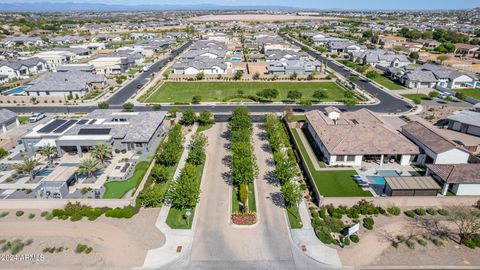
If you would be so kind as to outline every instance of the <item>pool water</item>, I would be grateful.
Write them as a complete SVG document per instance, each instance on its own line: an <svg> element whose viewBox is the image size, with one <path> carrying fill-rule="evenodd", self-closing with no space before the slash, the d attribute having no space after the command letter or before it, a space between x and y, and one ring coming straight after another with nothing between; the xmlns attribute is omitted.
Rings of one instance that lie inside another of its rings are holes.
<svg viewBox="0 0 480 270"><path fill-rule="evenodd" d="M54 169L44 169L42 170L35 175L45 177L49 175L50 175L53 170Z"/></svg>
<svg viewBox="0 0 480 270"><path fill-rule="evenodd" d="M4 96L8 96L17 95L23 94L28 87L29 86L20 86L6 91L4 92L3 93Z"/></svg>
<svg viewBox="0 0 480 270"><path fill-rule="evenodd" d="M242 58L238 57L233 57L229 59L232 61L237 62L241 62L242 60Z"/></svg>
<svg viewBox="0 0 480 270"><path fill-rule="evenodd" d="M399 175L396 171L392 170L381 170L383 171L378 171L378 174L375 176L367 176L368 182L370 182L370 184L377 185L385 185L386 181L384 177L389 176L399 176Z"/></svg>

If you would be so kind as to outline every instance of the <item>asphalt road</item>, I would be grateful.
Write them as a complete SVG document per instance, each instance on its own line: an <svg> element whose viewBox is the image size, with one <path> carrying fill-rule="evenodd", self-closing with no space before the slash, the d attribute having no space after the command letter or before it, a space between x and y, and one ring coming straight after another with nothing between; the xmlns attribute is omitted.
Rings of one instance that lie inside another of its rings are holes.
<svg viewBox="0 0 480 270"><path fill-rule="evenodd" d="M141 74L114 94L107 102L111 105L120 105L126 102L134 93L140 89L139 85L142 86L146 84L151 76L163 68L171 59L184 51L188 47L191 45L192 41L188 41L183 45L172 50L169 56L152 64L149 70L141 73Z"/></svg>

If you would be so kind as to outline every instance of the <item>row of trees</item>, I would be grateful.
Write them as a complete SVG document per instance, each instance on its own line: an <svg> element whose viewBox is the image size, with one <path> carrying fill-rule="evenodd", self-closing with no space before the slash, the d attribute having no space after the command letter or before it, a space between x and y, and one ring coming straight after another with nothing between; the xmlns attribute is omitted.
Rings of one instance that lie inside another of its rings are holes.
<svg viewBox="0 0 480 270"><path fill-rule="evenodd" d="M238 194L234 194L239 198L242 213L248 213L248 202L249 196L248 189L248 185L253 183L257 175L257 167L252 145L251 143L251 139L253 132L253 124L249 114L249 110L244 107L239 107L233 111L231 119L230 119L228 128L230 133L232 159L231 163L232 181L234 186L237 187Z"/></svg>
<svg viewBox="0 0 480 270"><path fill-rule="evenodd" d="M171 206L178 209L194 208L199 200L201 175L198 171L203 169L204 162L206 157L205 152L205 148L207 144L207 137L201 133L197 133L192 137L191 148L186 163L180 174L179 178L174 182L171 191Z"/></svg>
<svg viewBox="0 0 480 270"><path fill-rule="evenodd" d="M183 112L182 117L179 124L187 126L192 125L193 125L195 121L198 121L201 126L205 126L213 124L214 122L213 114L210 111L206 110L201 111L198 117L197 118L196 113L193 109L189 108ZM176 114L178 111L173 112Z"/></svg>
<svg viewBox="0 0 480 270"><path fill-rule="evenodd" d="M289 144L289 139L284 126L279 118L273 114L265 115L265 128L268 140L273 152L273 156L276 168L275 171L276 176L281 185L281 190L284 197L284 202L287 209L291 207L297 206L300 198L300 189L298 185L293 179L298 176L300 172L299 172L294 153Z"/></svg>

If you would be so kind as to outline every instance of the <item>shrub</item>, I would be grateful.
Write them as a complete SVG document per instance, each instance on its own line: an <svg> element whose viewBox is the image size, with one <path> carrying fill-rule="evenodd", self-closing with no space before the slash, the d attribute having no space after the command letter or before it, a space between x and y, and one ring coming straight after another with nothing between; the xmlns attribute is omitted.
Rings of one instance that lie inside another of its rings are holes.
<svg viewBox="0 0 480 270"><path fill-rule="evenodd" d="M387 212L392 215L396 216L400 215L401 211L399 207L395 206L390 206L392 207L387 208Z"/></svg>
<svg viewBox="0 0 480 270"><path fill-rule="evenodd" d="M416 210L415 208L415 213L420 216L425 216L426 214L426 210L423 208L417 208Z"/></svg>
<svg viewBox="0 0 480 270"><path fill-rule="evenodd" d="M47 216L49 213L48 211L44 211L42 212L41 212L40 216L43 217Z"/></svg>
<svg viewBox="0 0 480 270"><path fill-rule="evenodd" d="M116 218L130 218L137 213L133 207L123 207L125 208L120 208L110 209L105 212L105 216L107 217Z"/></svg>
<svg viewBox="0 0 480 270"><path fill-rule="evenodd" d="M427 241L423 239L419 239L421 238L417 239L417 242L422 246L426 246L427 245Z"/></svg>
<svg viewBox="0 0 480 270"><path fill-rule="evenodd" d="M462 245L463 244L468 247L472 249L475 249L476 247L476 246L475 242L471 239L466 239L462 241Z"/></svg>
<svg viewBox="0 0 480 270"><path fill-rule="evenodd" d="M344 242L345 246L349 246L350 244L350 239L348 238L344 238Z"/></svg>
<svg viewBox="0 0 480 270"><path fill-rule="evenodd" d="M49 214L45 217L46 219L47 220L51 220L55 217L51 214Z"/></svg>
<svg viewBox="0 0 480 270"><path fill-rule="evenodd" d="M36 215L32 213L31 212L28 216L29 219L33 219L35 216Z"/></svg>
<svg viewBox="0 0 480 270"><path fill-rule="evenodd" d="M435 246L439 247L444 245L443 241L441 239L437 238L433 238L429 239L434 243Z"/></svg>
<svg viewBox="0 0 480 270"><path fill-rule="evenodd" d="M87 245L81 244L77 244L76 249L75 247L75 252L77 253L81 253L85 251L87 249Z"/></svg>
<svg viewBox="0 0 480 270"><path fill-rule="evenodd" d="M407 215L409 217L414 218L416 215L415 211L411 210L406 211L404 212L406 216Z"/></svg>
<svg viewBox="0 0 480 270"><path fill-rule="evenodd" d="M430 215L436 215L437 214L437 210L433 208L429 208L425 211Z"/></svg>
<svg viewBox="0 0 480 270"><path fill-rule="evenodd" d="M437 213L443 216L448 216L449 214L449 212L445 209L440 209L436 212L439 212Z"/></svg>
<svg viewBox="0 0 480 270"><path fill-rule="evenodd" d="M5 211L1 213L0 214L0 218L2 218L8 215L10 213L6 211Z"/></svg>
<svg viewBox="0 0 480 270"><path fill-rule="evenodd" d="M0 159L1 159L8 155L8 151L3 148L0 148Z"/></svg>
<svg viewBox="0 0 480 270"><path fill-rule="evenodd" d="M23 216L24 213L25 212L20 210L16 212L16 216Z"/></svg>
<svg viewBox="0 0 480 270"><path fill-rule="evenodd" d="M408 240L405 242L407 246L411 249L414 249L415 247L415 242L411 240Z"/></svg>
<svg viewBox="0 0 480 270"><path fill-rule="evenodd" d="M354 243L358 243L360 240L358 236L358 235L355 234L350 236L350 240Z"/></svg>
<svg viewBox="0 0 480 270"><path fill-rule="evenodd" d="M363 224L362 224L366 229L371 230L373 229L374 221L371 217L367 217L363 219Z"/></svg>
<svg viewBox="0 0 480 270"><path fill-rule="evenodd" d="M92 252L93 248L91 247L87 247L84 252L86 253L84 254L90 254Z"/></svg>
<svg viewBox="0 0 480 270"><path fill-rule="evenodd" d="M74 222L77 221L78 221L82 219L82 216L80 215L74 214L76 215L72 215L70 218L70 220Z"/></svg>

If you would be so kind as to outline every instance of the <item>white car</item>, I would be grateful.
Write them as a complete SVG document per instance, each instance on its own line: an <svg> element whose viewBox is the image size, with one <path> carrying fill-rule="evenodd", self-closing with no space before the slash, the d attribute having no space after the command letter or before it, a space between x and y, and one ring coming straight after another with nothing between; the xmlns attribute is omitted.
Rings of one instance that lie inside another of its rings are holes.
<svg viewBox="0 0 480 270"><path fill-rule="evenodd" d="M45 113L32 113L31 117L29 118L29 122L32 123L33 123L37 122L46 117Z"/></svg>
<svg viewBox="0 0 480 270"><path fill-rule="evenodd" d="M150 68L150 66L144 66L143 68L143 72L147 72Z"/></svg>
<svg viewBox="0 0 480 270"><path fill-rule="evenodd" d="M438 97L438 98L445 99L450 96L454 97L453 96L451 93L445 92L443 92L439 94Z"/></svg>

